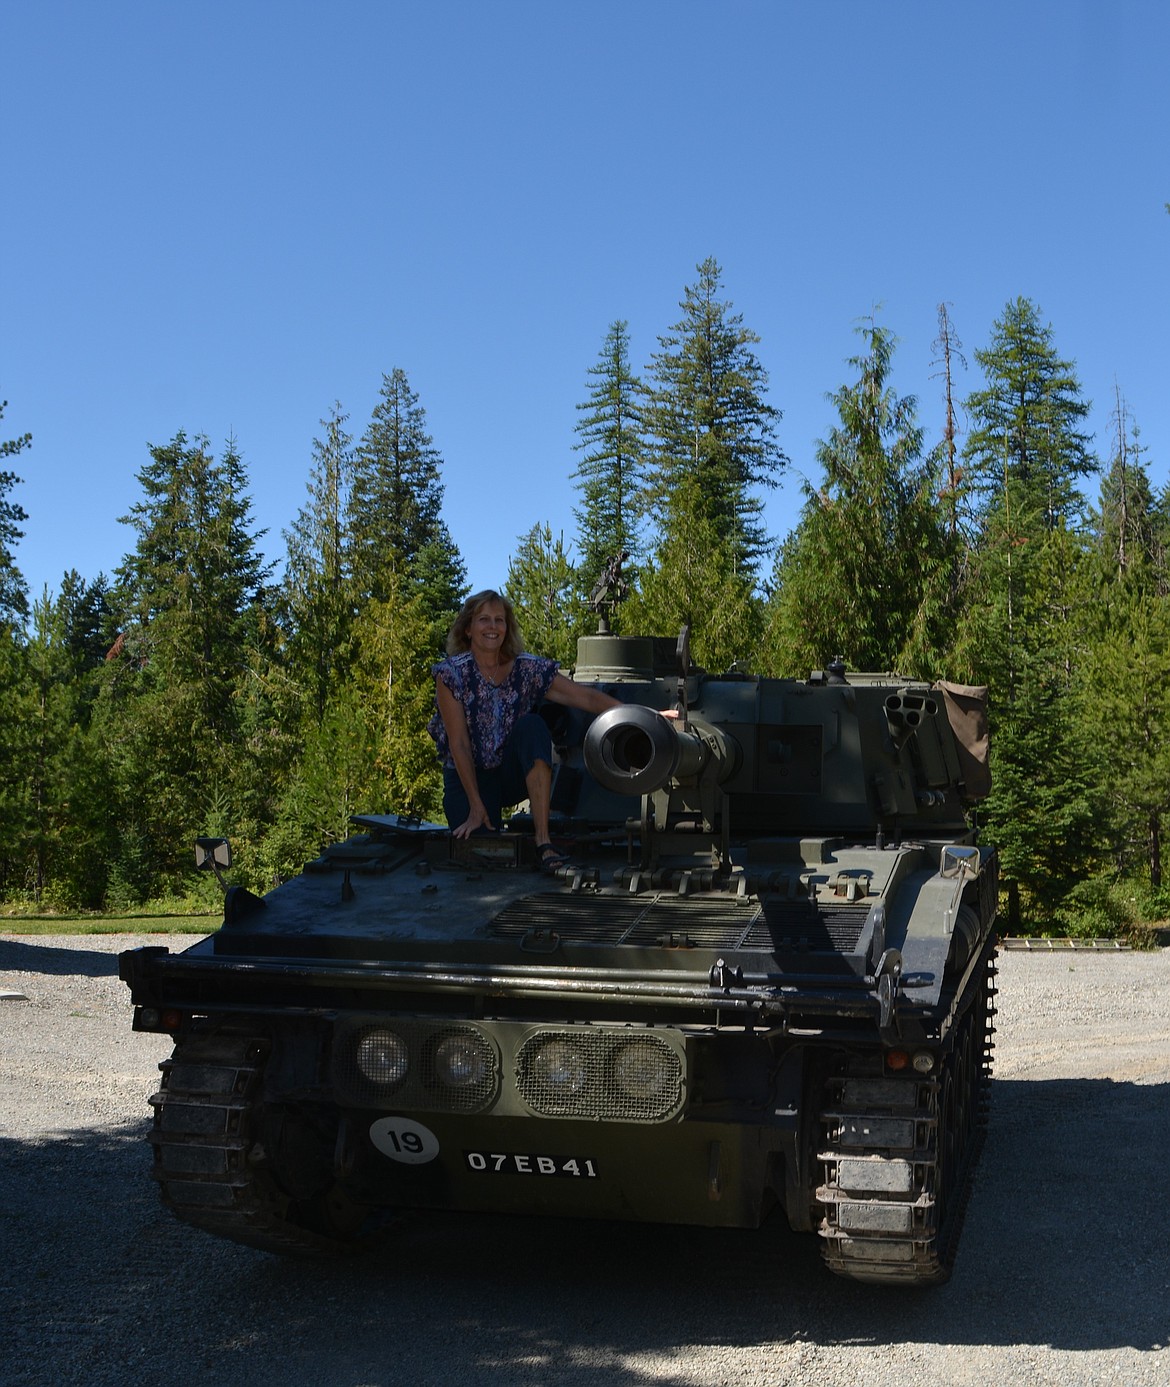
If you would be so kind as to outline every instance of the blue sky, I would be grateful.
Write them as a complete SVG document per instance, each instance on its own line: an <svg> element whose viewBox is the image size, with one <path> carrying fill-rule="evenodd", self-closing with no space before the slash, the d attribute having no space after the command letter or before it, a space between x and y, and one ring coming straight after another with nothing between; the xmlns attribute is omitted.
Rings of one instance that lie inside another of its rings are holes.
<svg viewBox="0 0 1170 1387"><path fill-rule="evenodd" d="M404 368L445 462L445 517L475 587L501 584L518 537L540 521L573 540L575 411L611 321L628 319L635 367L645 366L706 255L721 263L725 295L756 333L790 468L766 512L777 540L796 522L802 478L816 479L815 446L835 421L825 396L849 379L856 325L872 312L898 337L893 387L916 396L931 441L942 427L941 381L932 378L938 303L947 301L970 368L956 383L963 394L981 384L974 357L1009 299L1032 298L1081 379L1099 452L1107 453L1115 388L1140 426L1154 482L1170 480L1170 80L1170 8L1163 3L942 3L571 2L421 3L76 3L0 0L0 180L0 398L9 400L0 437L32 432L12 496L30 515L16 557L34 596L73 566L88 578L114 570L133 540L124 524L149 447L184 431L239 442L270 558L303 501L318 422L339 399L360 435L386 371Z"/></svg>

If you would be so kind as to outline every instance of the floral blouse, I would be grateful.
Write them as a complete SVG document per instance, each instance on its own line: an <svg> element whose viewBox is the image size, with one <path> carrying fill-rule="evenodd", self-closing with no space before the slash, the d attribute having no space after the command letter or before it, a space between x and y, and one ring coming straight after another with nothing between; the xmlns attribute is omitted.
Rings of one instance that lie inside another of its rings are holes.
<svg viewBox="0 0 1170 1387"><path fill-rule="evenodd" d="M477 768L494 769L501 764L505 745L519 717L534 710L547 693L558 671L558 662L523 652L516 656L508 678L498 687L481 675L471 650L444 659L431 670L462 705L470 737L474 762ZM453 766L445 726L437 710L427 726L436 743L439 756L445 766Z"/></svg>

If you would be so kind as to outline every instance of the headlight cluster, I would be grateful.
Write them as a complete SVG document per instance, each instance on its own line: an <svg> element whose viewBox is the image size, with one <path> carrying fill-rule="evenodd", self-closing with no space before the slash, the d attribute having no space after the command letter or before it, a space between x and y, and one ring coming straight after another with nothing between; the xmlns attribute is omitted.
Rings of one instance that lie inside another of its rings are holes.
<svg viewBox="0 0 1170 1387"><path fill-rule="evenodd" d="M527 1038L517 1056L516 1076L519 1093L529 1108L544 1115L632 1121L660 1121L678 1108L682 1098L683 1065L681 1056L663 1037L583 1030L579 1032L540 1031Z"/></svg>
<svg viewBox="0 0 1170 1387"><path fill-rule="evenodd" d="M402 1111L480 1113L499 1104L508 1114L653 1123L676 1116L684 1102L685 1062L681 1039L670 1040L665 1032L629 1027L549 1027L519 1023L498 1023L494 1026L458 1021L444 1023L409 1017L381 1020L372 1017L345 1025L336 1037L332 1068L338 1090L357 1105Z"/></svg>
<svg viewBox="0 0 1170 1387"><path fill-rule="evenodd" d="M426 1033L408 1024L398 1028L369 1027L351 1039L350 1046L358 1078L357 1086L365 1097L393 1097L398 1104L466 1112L480 1111L496 1097L500 1069L497 1051L484 1033L472 1027L453 1026Z"/></svg>

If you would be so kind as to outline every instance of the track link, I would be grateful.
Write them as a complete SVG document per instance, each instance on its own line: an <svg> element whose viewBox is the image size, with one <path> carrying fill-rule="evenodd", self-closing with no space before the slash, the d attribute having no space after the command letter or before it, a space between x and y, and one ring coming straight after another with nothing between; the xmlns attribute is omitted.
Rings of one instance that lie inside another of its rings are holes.
<svg viewBox="0 0 1170 1387"><path fill-rule="evenodd" d="M304 1257L333 1257L355 1251L355 1243L309 1225L309 1210L282 1191L267 1164L257 1128L263 1070L270 1046L265 1038L217 1035L196 1037L179 1044L170 1059L161 1063L162 1088L148 1100L155 1109L154 1126L148 1137L154 1152L154 1176L160 1184L163 1203L186 1223L224 1238L274 1253ZM318 1223L329 1213L324 1196L312 1213Z"/></svg>
<svg viewBox="0 0 1170 1387"><path fill-rule="evenodd" d="M818 1158L824 1178L815 1198L823 1213L819 1229L825 1263L834 1273L864 1282L930 1285L949 1279L989 1115L995 984L994 949L969 981L935 1075L884 1076L874 1058L856 1057L826 1084L826 1105L821 1115L824 1144Z"/></svg>

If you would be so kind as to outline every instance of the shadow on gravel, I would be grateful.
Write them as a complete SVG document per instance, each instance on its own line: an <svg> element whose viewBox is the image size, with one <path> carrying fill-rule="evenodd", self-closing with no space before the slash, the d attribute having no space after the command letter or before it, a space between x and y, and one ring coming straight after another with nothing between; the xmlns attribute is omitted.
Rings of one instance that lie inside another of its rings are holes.
<svg viewBox="0 0 1170 1387"><path fill-rule="evenodd" d="M94 950L46 945L9 939L0 939L0 972L28 972L58 976L75 975L93 977L118 975L118 959L116 954Z"/></svg>
<svg viewBox="0 0 1170 1387"><path fill-rule="evenodd" d="M223 1387L260 1387L293 1381L355 1387L486 1382L644 1387L684 1381L693 1345L794 1352L793 1345L1048 1345L1065 1350L1153 1349L1166 1343L1170 1245L1161 1191L1170 1141L1170 1086L1069 1079L998 1083L991 1129L952 1282L939 1290L911 1292L852 1285L821 1270L816 1237L794 1235L782 1224L751 1232L429 1214L410 1214L372 1255L334 1263L293 1263L214 1239L175 1222L158 1203L143 1122L34 1144L0 1139L0 1240L7 1251L0 1272L0 1360L12 1385L133 1382L142 1387L200 1374Z"/></svg>

